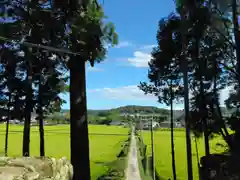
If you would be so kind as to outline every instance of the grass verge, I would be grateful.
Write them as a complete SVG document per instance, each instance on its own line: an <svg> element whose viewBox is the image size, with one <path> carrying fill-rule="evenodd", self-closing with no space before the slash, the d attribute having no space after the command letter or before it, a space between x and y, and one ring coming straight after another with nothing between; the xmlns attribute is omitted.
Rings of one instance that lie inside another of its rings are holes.
<svg viewBox="0 0 240 180"><path fill-rule="evenodd" d="M129 148L131 141L131 133L127 134L129 135L128 139L125 142L121 150L117 156L117 159L108 164L108 169L106 173L96 179L99 180L121 180L125 179L125 172L128 156Z"/></svg>
<svg viewBox="0 0 240 180"><path fill-rule="evenodd" d="M140 175L142 180L150 180L152 179L150 175L149 174L147 163L146 149L147 147L144 143L142 139L140 134L136 131L135 134L136 135L137 147L138 163Z"/></svg>

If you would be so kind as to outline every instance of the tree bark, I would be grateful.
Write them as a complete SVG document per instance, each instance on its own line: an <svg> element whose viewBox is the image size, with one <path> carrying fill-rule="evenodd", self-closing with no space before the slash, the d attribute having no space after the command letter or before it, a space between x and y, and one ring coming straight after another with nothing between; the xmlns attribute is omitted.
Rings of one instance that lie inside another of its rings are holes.
<svg viewBox="0 0 240 180"><path fill-rule="evenodd" d="M39 122L39 126L40 142L40 156L43 157L45 156L45 148L44 133L43 117L42 96L42 87L41 76L39 79L39 110L38 114Z"/></svg>
<svg viewBox="0 0 240 180"><path fill-rule="evenodd" d="M71 152L71 162L73 166L73 180L90 180L90 172L89 151L89 146L88 127L87 116L86 93L86 88L85 65L85 59L79 58L75 56L70 59L69 63L70 75L70 120Z"/></svg>
<svg viewBox="0 0 240 180"><path fill-rule="evenodd" d="M205 146L205 155L208 156L210 155L209 137L208 128L206 110L207 112L206 107L204 91L203 74L204 68L203 64L203 60L199 60L199 37L196 37L196 61L199 63L200 67L199 66L200 74L200 97L202 98L200 107L201 106L200 110L202 118L201 116L201 118L203 125L204 138Z"/></svg>
<svg viewBox="0 0 240 180"><path fill-rule="evenodd" d="M188 79L188 62L185 54L187 43L186 34L185 36L186 31L185 22L185 16L184 9L182 9L181 16L181 20L182 26L181 24L182 43L182 64L181 66L183 74L184 92L184 104L185 116L186 134L186 140L187 158L188 177L188 180L193 180L192 158L191 139L189 121L188 123L189 115L189 98Z"/></svg>
<svg viewBox="0 0 240 180"><path fill-rule="evenodd" d="M9 126L10 116L11 118L10 113L11 113L10 110L11 97L11 93L9 93L8 108L8 113L6 125L6 129L5 140L5 156L8 156L8 144L9 130Z"/></svg>
<svg viewBox="0 0 240 180"><path fill-rule="evenodd" d="M28 85L27 90L26 101L26 105L24 115L25 119L24 124L23 141L23 145L22 154L24 156L30 156L30 125L31 121L32 103L32 69L31 60L27 55L27 79Z"/></svg>
<svg viewBox="0 0 240 180"><path fill-rule="evenodd" d="M45 156L45 145L44 134L44 130L43 119L42 115L39 114L39 118L40 116L39 121L39 126L40 140L40 156L43 157Z"/></svg>
<svg viewBox="0 0 240 180"><path fill-rule="evenodd" d="M205 150L205 155L208 156L210 155L209 137L208 130L208 126L206 116L206 109L204 101L205 97L204 99L204 95L203 82L202 78L201 76L200 85L200 93L202 98L201 111L202 118L203 128L204 134Z"/></svg>
<svg viewBox="0 0 240 180"><path fill-rule="evenodd" d="M175 155L174 140L174 134L173 119L173 94L172 83L172 79L171 81L170 89L171 93L170 91L171 95L170 99L171 103L170 101L171 107L171 146L172 152L171 150L172 156L172 168L173 176L173 180L177 180L176 171L175 159Z"/></svg>

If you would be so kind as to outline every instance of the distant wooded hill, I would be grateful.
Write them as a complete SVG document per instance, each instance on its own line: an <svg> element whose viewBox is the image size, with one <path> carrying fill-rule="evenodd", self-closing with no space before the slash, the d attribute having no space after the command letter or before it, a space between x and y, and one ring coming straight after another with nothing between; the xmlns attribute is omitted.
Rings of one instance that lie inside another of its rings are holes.
<svg viewBox="0 0 240 180"><path fill-rule="evenodd" d="M88 115L97 115L102 113L121 114L125 113L132 114L138 113L143 114L162 114L169 115L170 111L166 109L162 108L158 108L153 106L144 106L128 105L129 106L125 106L111 109L105 110L93 110L89 109L88 111ZM174 110L174 114L177 115L181 115L183 112L183 110ZM63 112L69 112L69 110L63 110Z"/></svg>
<svg viewBox="0 0 240 180"><path fill-rule="evenodd" d="M126 113L133 114L137 113L144 114L159 114L170 115L170 110L162 108L158 108L153 106L145 106L127 105L129 106L124 106L116 108L105 110L93 110L89 109L88 111L88 115L92 115L107 114L121 114ZM174 117L178 117L184 114L184 110L174 110ZM221 107L222 113L225 114L229 113L231 111L228 111L225 107ZM69 112L69 110L62 110L62 112Z"/></svg>

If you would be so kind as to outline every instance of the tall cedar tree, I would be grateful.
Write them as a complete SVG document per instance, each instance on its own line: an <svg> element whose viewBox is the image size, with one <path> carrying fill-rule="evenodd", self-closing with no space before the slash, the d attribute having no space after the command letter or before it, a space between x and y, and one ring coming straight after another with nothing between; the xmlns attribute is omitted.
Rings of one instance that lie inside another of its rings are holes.
<svg viewBox="0 0 240 180"><path fill-rule="evenodd" d="M5 118L7 122L6 123L5 149L5 155L7 155L8 147L8 135L9 123L9 119L12 118L16 117L16 114L20 114L18 110L16 108L19 101L15 102L11 102L17 97L21 97L22 93L19 93L23 87L21 82L22 78L20 77L19 76L20 72L16 73L16 67L18 62L19 64L19 58L16 57L17 51L18 53L18 48L11 43L7 43L3 41L0 41L1 45L0 50L1 54L0 57L2 81L1 82L1 88L2 98L6 98L6 94L8 97L8 101L5 101L5 104L2 104L1 114L1 118ZM11 26L10 23L7 23L6 19L2 17L0 24L0 29L1 35L5 35L7 37L14 37L18 34L19 28L19 23L13 22L12 22ZM9 10L6 7L8 6L5 4L1 4L0 8L1 10L0 16L5 17ZM7 116L6 114L4 109L7 109Z"/></svg>
<svg viewBox="0 0 240 180"><path fill-rule="evenodd" d="M11 1L11 4L8 5L8 16L15 20L14 22L3 23L1 30L6 30L7 27L10 31L5 31L12 33L3 34L6 38L22 39L38 44L43 44L57 47L61 47L63 44L62 40L65 35L65 25L62 23L61 18L59 19L57 13L53 12L52 9L47 9L41 6L36 2L27 2ZM59 90L58 83L56 81L52 81L54 78L59 79L64 68L65 64L57 59L65 59L61 56L39 49L29 49L25 47L20 46L17 52L23 51L23 58L25 62L19 65L26 72L21 75L26 77L25 82L29 86L21 89L25 89L25 95L27 94L28 101L25 103L26 108L23 108L23 104L16 106L21 109L25 109L25 123L23 145L23 155L29 155L29 143L30 123L31 113L33 110L35 104L38 104L37 110L42 109L40 108L39 104L43 104L38 97L38 102L34 96L38 93L35 93L34 84L38 78L45 75L44 79L48 78L46 74L51 74L53 70L53 72L60 71L58 76L55 76L47 86L50 86L50 90L52 91L51 95L41 95L43 100L49 102L60 98L56 96L60 93ZM40 154L43 155L43 133L42 118L40 119ZM44 66L45 70L49 70L49 65L53 65L52 71L47 73L41 74ZM17 28L17 26L20 33L13 32L11 29ZM45 108L50 107L50 103L44 103ZM56 57L51 63L49 58L53 57L54 54ZM40 111L40 116L42 117L42 112ZM25 75L27 70L27 78ZM29 13L30 9L32 13ZM40 87L38 91L41 89ZM46 100L43 98L47 98Z"/></svg>
<svg viewBox="0 0 240 180"><path fill-rule="evenodd" d="M70 85L69 89L70 93L70 124L71 134L70 132L71 140L71 162L73 166L73 179L77 180L81 179L90 180L89 148L88 129L86 99L86 86L85 69L86 61L90 61L91 66L93 66L95 62L99 62L103 60L107 51L104 45L109 44L113 45L117 44L117 35L115 32L113 23L105 24L103 22L105 16L102 7L95 1L82 1L80 5L78 1L71 1L65 9L65 22L69 25L70 31L68 35L68 47L74 52L80 52L81 56L71 56L67 64L70 71Z"/></svg>
<svg viewBox="0 0 240 180"><path fill-rule="evenodd" d="M172 14L168 19L159 21L159 30L157 34L157 40L160 44L158 47L154 48L152 54L152 58L149 64L150 70L148 74L149 79L152 84L148 85L145 83L141 83L139 87L147 94L149 93L157 95L159 103L164 103L171 106L171 139L172 157L172 161L173 179L176 179L176 171L175 162L173 128L173 99L180 100L183 94L183 87L181 82L181 78L179 76L179 70L174 63L178 61L177 60L175 55L179 53L179 44L177 44L180 35L179 31L175 31L174 27L177 27L180 21L178 17Z"/></svg>
<svg viewBox="0 0 240 180"><path fill-rule="evenodd" d="M228 84L222 82L223 77L226 77L226 72L223 68L229 63L223 60L227 57L223 54L229 55L229 43L226 43L226 39L219 38L220 35L212 31L205 33L205 28L212 29L211 25L208 19L209 17L209 13L206 7L199 8L199 10L195 8L196 12L201 16L197 16L193 13L186 19L190 30L186 37L187 42L186 51L187 58L192 61L189 61L190 85L192 89L199 87L199 83L203 82L201 79L207 80L208 82L207 86L211 85L217 77L222 78L218 82L221 89ZM162 93L161 92L164 87L164 83L161 83L161 79L165 80L159 76L159 72L163 75L170 77L171 74L179 74L180 70L180 63L179 61L181 52L174 51L175 47L171 44L173 39L178 41L178 45L182 43L181 35L178 40L176 34L181 34L180 29L181 29L180 22L175 26L171 26L172 29L169 33L169 35L165 35L165 38L159 38L158 36L159 47L154 49L154 51L158 50L160 52L152 55L154 59L158 59L158 63L151 61L149 65L150 69L149 74L150 84L144 83L141 84L141 89L148 93L152 93L159 97ZM207 73L202 74L202 70L195 74L196 70L202 63L204 59L208 59L207 72ZM169 64L173 64L169 71L160 68L161 63L168 67ZM202 101L198 101L199 109L204 110L206 105L206 101L204 105ZM218 130L222 132L225 137L226 134L221 130L225 128L225 123L217 123L222 125L220 127ZM218 105L216 106L219 107L218 99L214 98L214 105ZM219 75L215 76L212 72L216 72L216 66ZM214 95L213 97L217 97L217 92L215 87ZM215 108L211 108L211 112L216 111ZM194 124L191 117L189 123ZM202 83L201 88L207 88ZM201 96L206 96L202 90ZM201 53L200 59L199 57L198 53ZM191 113L191 116L196 115L196 114ZM195 37L198 32L198 38ZM199 79L199 75L203 77ZM206 143L208 143L208 139L206 139ZM201 38L204 34L204 39ZM172 19L168 17L169 21ZM171 47L171 49L167 48L165 47ZM178 19L177 15L175 19ZM171 33L175 31L175 34ZM177 48L181 50L181 47ZM215 53L209 53L213 51ZM199 93L200 89L197 90ZM194 125L191 126L193 129ZM230 53L230 58L232 55ZM201 27L199 28L200 23ZM206 89L209 90L209 87ZM213 15L217 16L216 14Z"/></svg>

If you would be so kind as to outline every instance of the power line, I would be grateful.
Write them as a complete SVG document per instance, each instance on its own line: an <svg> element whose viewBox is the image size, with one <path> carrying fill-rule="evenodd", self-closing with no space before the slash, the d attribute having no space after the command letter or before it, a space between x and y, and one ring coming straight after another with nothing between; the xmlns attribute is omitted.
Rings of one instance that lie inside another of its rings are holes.
<svg viewBox="0 0 240 180"><path fill-rule="evenodd" d="M22 41L11 39L1 36L0 35L0 40L2 40L6 42L20 44L20 45L24 45L28 47L32 47L36 48L43 49L50 51L62 53L69 54L77 56L81 56L80 52L73 52L69 50L65 49L55 48L56 47L46 46L41 44L37 44L24 41ZM82 41L79 43L84 44L86 43Z"/></svg>
<svg viewBox="0 0 240 180"><path fill-rule="evenodd" d="M150 121L150 125L151 139L151 147L152 159L152 163L151 161L152 165L152 179L155 180L156 179L155 174L155 159L154 146L154 142L153 127L153 119L152 117Z"/></svg>

